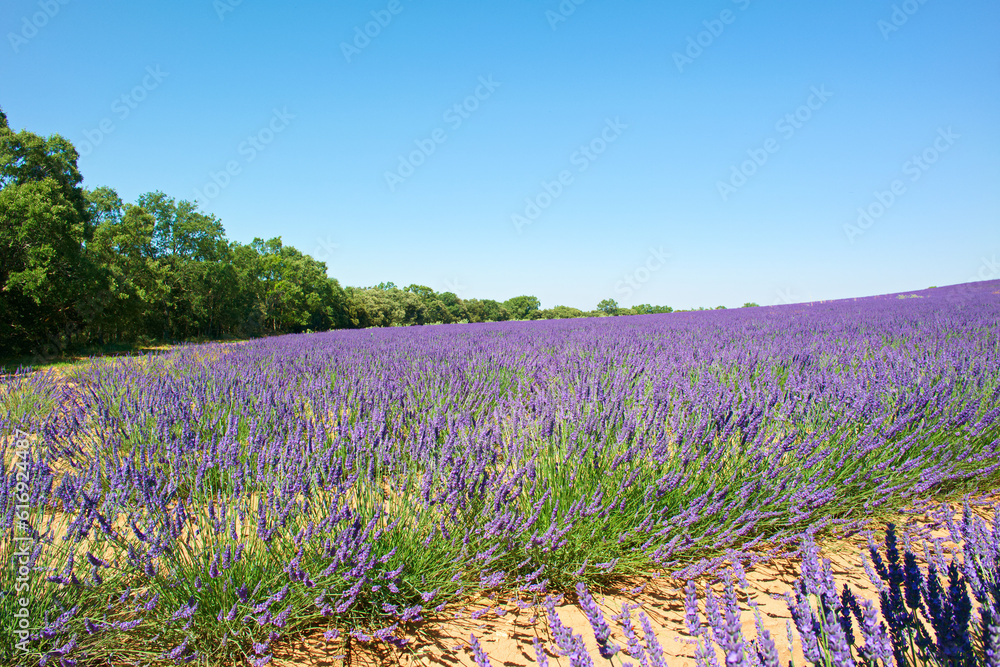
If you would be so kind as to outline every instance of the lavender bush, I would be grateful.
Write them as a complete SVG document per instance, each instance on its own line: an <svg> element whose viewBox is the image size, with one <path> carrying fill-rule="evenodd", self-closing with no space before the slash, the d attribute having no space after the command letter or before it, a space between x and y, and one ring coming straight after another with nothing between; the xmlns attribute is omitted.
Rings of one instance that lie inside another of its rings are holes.
<svg viewBox="0 0 1000 667"><path fill-rule="evenodd" d="M966 506L962 525L950 521L951 539L962 546L961 556L946 561L940 549L926 549L926 566L919 566L917 556L907 549L900 558L895 524L890 523L886 529L884 554L871 545L869 577L879 590L878 609L873 601L857 597L847 584L838 592L829 560L821 559L815 541L808 535L803 542L801 572L793 593L785 597L798 634L798 642L807 663L813 667L997 667L1000 663L1000 508L995 506L992 530ZM756 611L756 638L749 640L743 636L738 597L732 572L726 572L724 597L719 601L707 585L703 623L695 582L689 581L685 592L686 626L696 643L695 663L700 667L718 667L720 654L725 664L749 667L779 667L781 663L775 642ZM628 641L623 653L639 662L635 663L616 656L619 649L608 650L611 628L585 585L577 585L578 603L590 622L601 656L615 664L653 667L668 663L647 616L638 614L645 633L644 645L632 626L631 607L627 603L615 617ZM554 652L570 657L573 665L595 665L581 638L563 625L551 598L547 601ZM969 590L978 603L975 612ZM950 520L950 510L943 508Z"/></svg>
<svg viewBox="0 0 1000 667"><path fill-rule="evenodd" d="M620 318L336 332L276 338L233 346L189 346L158 355L90 366L72 375L22 374L0 381L0 556L0 619L26 610L32 631L23 644L12 623L0 626L0 662L22 664L268 663L277 644L314 630L362 641L400 642L414 625L433 617L447 604L479 591L534 595L656 570L693 578L737 557L753 562L796 546L801 535L897 509L918 496L971 491L996 480L1000 442L1000 303L995 282L932 290L913 298L882 297L833 303ZM21 466L11 444L18 430L28 433L31 445Z"/></svg>

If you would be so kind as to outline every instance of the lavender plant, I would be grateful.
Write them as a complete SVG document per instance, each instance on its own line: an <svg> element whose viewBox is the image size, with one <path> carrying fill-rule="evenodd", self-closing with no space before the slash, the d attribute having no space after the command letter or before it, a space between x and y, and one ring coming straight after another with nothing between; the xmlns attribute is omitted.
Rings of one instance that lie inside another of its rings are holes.
<svg viewBox="0 0 1000 667"><path fill-rule="evenodd" d="M874 546L868 551L873 565L872 580L879 588L881 619L877 618L873 604L866 599L860 604L846 584L840 597L835 594L828 561L821 562L814 543L810 540L805 543L801 578L794 596L789 596L788 603L803 642L804 654L815 665L929 665L955 667L996 664L995 618L1000 610L1000 601L995 592L1000 576L995 559L1000 538L999 523L987 540L983 522L972 517L967 504L963 529L953 527L952 538L964 543L961 561L956 557L947 563L939 556L922 569L918 566L916 556L908 550L900 557L895 526L891 523L887 526L885 557ZM854 646L853 620L857 622L864 645ZM978 619L974 622L970 588L979 602Z"/></svg>
<svg viewBox="0 0 1000 667"><path fill-rule="evenodd" d="M895 524L887 524L885 556L873 546L868 553L874 565L872 580L879 588L879 610L871 600L858 598L846 583L838 594L829 561L821 559L815 541L807 534L801 547L801 575L786 601L798 634L798 641L807 664L816 667L968 667L997 665L1000 649L997 619L1000 615L1000 506L994 509L995 520L992 530L966 506L962 526L951 525L952 539L963 546L961 555L946 563L939 553L922 569L909 549L900 558ZM685 590L685 625L696 642L695 660L699 667L717 667L720 653L726 665L777 667L781 664L776 645L755 608L756 636L752 641L743 636L737 593L732 571L726 573L724 597L718 599L706 585L704 623L699 610L697 588L690 580ZM632 627L631 607L626 604L614 617L628 642L622 651L646 667L668 663L647 616L639 615L645 634L645 645ZM579 604L591 624L600 655L613 663L619 650L609 651L611 630L585 585L577 586ZM549 618L556 649L573 658L574 664L592 664L582 638L563 625L550 600ZM975 612L969 595L970 589L979 605Z"/></svg>

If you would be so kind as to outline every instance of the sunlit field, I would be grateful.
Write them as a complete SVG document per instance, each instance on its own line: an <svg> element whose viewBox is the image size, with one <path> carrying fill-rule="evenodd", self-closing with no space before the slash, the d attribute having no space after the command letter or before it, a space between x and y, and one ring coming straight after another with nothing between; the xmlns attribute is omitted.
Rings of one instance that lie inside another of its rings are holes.
<svg viewBox="0 0 1000 667"><path fill-rule="evenodd" d="M533 600L583 584L597 588L656 573L689 580L737 561L747 566L798 548L803 535L888 516L917 499L959 497L995 486L1000 457L1000 281L896 295L816 304L626 317L359 330L279 337L232 345L190 346L57 372L10 375L0 385L2 451L0 617L28 616L29 632L5 622L0 631L0 660L31 660L27 664L266 663L276 646L308 632L398 644L449 606L488 590Z"/></svg>

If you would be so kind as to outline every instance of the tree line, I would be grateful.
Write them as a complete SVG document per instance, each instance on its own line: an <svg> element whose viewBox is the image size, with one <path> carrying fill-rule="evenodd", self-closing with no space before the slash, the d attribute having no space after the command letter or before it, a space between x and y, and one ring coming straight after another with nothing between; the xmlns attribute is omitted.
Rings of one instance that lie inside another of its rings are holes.
<svg viewBox="0 0 1000 667"><path fill-rule="evenodd" d="M334 329L657 313L672 312L670 307L643 305L625 309L608 298L590 312L563 306L543 310L537 297L522 295L505 301L466 299L416 284L401 288L389 282L369 287L343 287L327 274L326 265L276 238L244 244L227 239L220 219L199 210L197 202L176 199L156 190L142 195L134 202L124 202L112 187L83 188L76 148L59 134L44 138L28 131L14 132L0 109L0 357L29 353L55 356L67 350L193 340L239 338Z"/></svg>

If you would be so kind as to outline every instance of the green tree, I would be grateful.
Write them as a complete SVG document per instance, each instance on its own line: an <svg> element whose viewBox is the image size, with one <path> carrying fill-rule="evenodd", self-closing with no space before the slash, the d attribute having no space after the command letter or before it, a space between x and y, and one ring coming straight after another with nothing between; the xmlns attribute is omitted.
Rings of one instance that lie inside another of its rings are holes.
<svg viewBox="0 0 1000 667"><path fill-rule="evenodd" d="M95 230L93 241L86 249L102 273L101 287L105 291L100 316L94 319L93 332L99 342L131 342L148 337L150 316L156 313L158 304L166 297L163 288L165 282L164 267L157 261L153 244L154 217L143 208L132 205L124 207L113 190L103 188L104 192L89 192L88 197L94 208L101 207L101 211L93 215L99 222Z"/></svg>
<svg viewBox="0 0 1000 667"><path fill-rule="evenodd" d="M457 322L463 320L468 320L468 314L463 301L455 294L451 292L443 292L437 295L437 298L444 306L449 315L450 322Z"/></svg>
<svg viewBox="0 0 1000 667"><path fill-rule="evenodd" d="M116 191L109 187L103 186L92 190L85 190L84 193L87 205L87 212L90 223L94 228L103 223L108 222L113 224L120 223L125 212L125 205Z"/></svg>
<svg viewBox="0 0 1000 667"><path fill-rule="evenodd" d="M475 299L467 299L463 301L467 320L472 323L506 321L510 318L510 314L498 301L487 299L483 300Z"/></svg>
<svg viewBox="0 0 1000 667"><path fill-rule="evenodd" d="M567 319L583 317L585 314L582 310L562 305L558 305L550 309L539 311L540 319Z"/></svg>
<svg viewBox="0 0 1000 667"><path fill-rule="evenodd" d="M82 250L91 233L86 203L77 166L78 154L70 142L58 135L45 138L26 131L13 132L4 114L0 119L0 350L10 353L21 353L33 350L53 354L85 338L84 329L91 314L86 288L94 279L93 267L87 264Z"/></svg>
<svg viewBox="0 0 1000 667"><path fill-rule="evenodd" d="M424 298L433 298L437 295L432 288L425 286L415 284L411 284L404 289L404 291L416 294L418 296Z"/></svg>
<svg viewBox="0 0 1000 667"><path fill-rule="evenodd" d="M485 322L497 322L511 320L512 316L509 310L501 303L490 299L486 299L482 301L483 314Z"/></svg>
<svg viewBox="0 0 1000 667"><path fill-rule="evenodd" d="M597 310L606 315L617 315L620 309L618 303L612 299L603 299L597 306Z"/></svg>
<svg viewBox="0 0 1000 667"><path fill-rule="evenodd" d="M359 328L378 327L385 327L402 324L406 318L406 310L402 300L393 297L390 291L373 288L350 288L346 289L348 314L352 326Z"/></svg>
<svg viewBox="0 0 1000 667"><path fill-rule="evenodd" d="M260 318L265 330L270 333L318 331L348 324L346 297L338 282L327 276L326 265L290 246L285 246L279 237L265 241L256 238L251 245L260 257L258 279L262 282L258 303Z"/></svg>
<svg viewBox="0 0 1000 667"><path fill-rule="evenodd" d="M165 339L186 339L196 335L209 336L217 334L217 326L226 295L220 294L217 288L229 262L229 248L221 222L213 216L200 212L194 202L177 200L158 191L141 195L137 205L151 215L154 221L152 241L153 254L160 267L162 297L154 321L158 320L161 336Z"/></svg>
<svg viewBox="0 0 1000 667"><path fill-rule="evenodd" d="M528 319L532 313L540 310L540 302L537 297L524 295L510 298L502 304L504 309L510 313L511 319L519 320Z"/></svg>
<svg viewBox="0 0 1000 667"><path fill-rule="evenodd" d="M656 306L649 304L638 304L640 305L633 306L631 310L636 314L662 314L674 312L673 308L666 306Z"/></svg>

